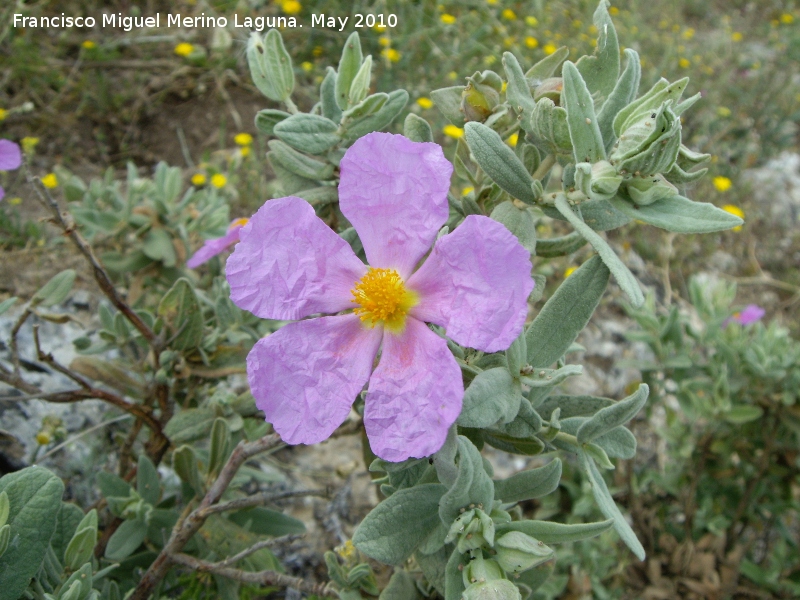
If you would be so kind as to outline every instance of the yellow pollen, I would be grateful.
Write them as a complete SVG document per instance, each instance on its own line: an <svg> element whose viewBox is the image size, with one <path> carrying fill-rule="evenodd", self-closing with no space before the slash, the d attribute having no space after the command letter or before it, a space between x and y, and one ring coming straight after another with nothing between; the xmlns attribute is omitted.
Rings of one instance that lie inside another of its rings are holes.
<svg viewBox="0 0 800 600"><path fill-rule="evenodd" d="M372 328L381 323L390 331L399 332L404 329L407 312L418 303L418 297L416 293L406 288L405 284L396 270L392 269L370 267L366 274L358 281L352 291L353 303L359 305L354 310L364 324Z"/></svg>
<svg viewBox="0 0 800 600"><path fill-rule="evenodd" d="M243 227L248 223L249 219L247 218L239 218L232 221L229 227L229 229L231 229L237 226L239 226Z"/></svg>

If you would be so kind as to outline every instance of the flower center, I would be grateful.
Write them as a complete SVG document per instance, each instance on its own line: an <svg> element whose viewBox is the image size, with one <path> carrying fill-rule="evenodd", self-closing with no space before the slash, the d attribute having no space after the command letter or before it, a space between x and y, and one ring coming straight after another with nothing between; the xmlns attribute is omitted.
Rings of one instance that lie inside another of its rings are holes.
<svg viewBox="0 0 800 600"><path fill-rule="evenodd" d="M352 302L359 305L354 311L367 326L372 327L380 323L390 330L396 332L403 330L407 313L419 301L416 293L407 289L402 279L396 270L370 267L366 274L357 282L351 293L354 298Z"/></svg>
<svg viewBox="0 0 800 600"><path fill-rule="evenodd" d="M248 223L249 219L247 218L238 218L231 222L230 227L229 225L229 230L234 228L235 227L239 226L243 227Z"/></svg>

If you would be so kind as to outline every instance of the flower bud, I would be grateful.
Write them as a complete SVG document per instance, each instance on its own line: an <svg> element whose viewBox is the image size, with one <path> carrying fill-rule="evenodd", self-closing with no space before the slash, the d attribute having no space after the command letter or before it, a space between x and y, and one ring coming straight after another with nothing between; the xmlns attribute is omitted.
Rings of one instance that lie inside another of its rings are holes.
<svg viewBox="0 0 800 600"><path fill-rule="evenodd" d="M537 101L541 98L548 98L553 101L556 106L560 105L560 99L563 88L563 79L560 77L553 77L542 80L536 87L532 89L534 101Z"/></svg>
<svg viewBox="0 0 800 600"><path fill-rule="evenodd" d="M663 175L658 174L644 177L633 177L626 182L626 187L627 191L634 203L640 206L648 205L662 199L678 195L679 193L677 188L665 179Z"/></svg>
<svg viewBox="0 0 800 600"><path fill-rule="evenodd" d="M514 573L522 572L546 561L554 556L554 551L545 544L526 534L516 531L510 531L496 541L495 546L497 552L496 559L504 571Z"/></svg>
<svg viewBox="0 0 800 600"><path fill-rule="evenodd" d="M506 579L505 574L497 561L492 559L484 559L480 553L471 560L465 566L462 573L464 584L467 588L472 584Z"/></svg>
<svg viewBox="0 0 800 600"><path fill-rule="evenodd" d="M490 547L494 544L495 526L491 518L482 509L471 509L461 514L453 523L445 540L448 543L457 539L457 549L460 554L483 547Z"/></svg>
<svg viewBox="0 0 800 600"><path fill-rule="evenodd" d="M626 121L629 126L623 130L609 157L610 162L621 175L631 174L645 176L669 171L676 161L681 143L681 127L680 120L671 109L672 101L667 99L660 108L646 114L636 122Z"/></svg>
<svg viewBox="0 0 800 600"><path fill-rule="evenodd" d="M521 595L518 587L510 581L503 579L490 581L473 583L465 589L462 595L463 600L521 600Z"/></svg>
<svg viewBox="0 0 800 600"><path fill-rule="evenodd" d="M548 153L566 155L572 155L572 145L567 122L567 114L565 109L556 106L550 98L542 98L534 105L530 119L530 131L537 145L543 146Z"/></svg>
<svg viewBox="0 0 800 600"><path fill-rule="evenodd" d="M475 121L484 122L499 103L502 86L502 80L495 72L486 70L482 73L477 72L472 76L466 78L468 83L462 93L461 108L467 121Z"/></svg>
<svg viewBox="0 0 800 600"><path fill-rule="evenodd" d="M603 160L593 164L585 163L576 164L575 179L576 187L582 191L586 196L593 200L607 200L613 197L616 193L624 177L617 174L616 169L607 161Z"/></svg>

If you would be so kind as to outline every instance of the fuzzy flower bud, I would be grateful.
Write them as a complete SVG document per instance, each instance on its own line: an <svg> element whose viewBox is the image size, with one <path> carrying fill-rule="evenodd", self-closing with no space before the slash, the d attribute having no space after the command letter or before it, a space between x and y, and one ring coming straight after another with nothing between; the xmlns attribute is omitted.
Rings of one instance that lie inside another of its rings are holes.
<svg viewBox="0 0 800 600"><path fill-rule="evenodd" d="M517 573L527 570L550 559L554 556L554 551L545 544L526 534L516 531L510 531L496 541L495 546L497 552L496 559L505 572Z"/></svg>
<svg viewBox="0 0 800 600"><path fill-rule="evenodd" d="M495 72L487 70L482 73L476 73L471 77L467 77L468 84L462 92L461 108L467 121L485 121L499 103L503 80Z"/></svg>
<svg viewBox="0 0 800 600"><path fill-rule="evenodd" d="M630 174L646 176L669 171L675 164L681 144L681 126L679 118L672 109L672 100L667 100L659 108L645 114L637 120L628 120L610 154L609 159L621 175Z"/></svg>

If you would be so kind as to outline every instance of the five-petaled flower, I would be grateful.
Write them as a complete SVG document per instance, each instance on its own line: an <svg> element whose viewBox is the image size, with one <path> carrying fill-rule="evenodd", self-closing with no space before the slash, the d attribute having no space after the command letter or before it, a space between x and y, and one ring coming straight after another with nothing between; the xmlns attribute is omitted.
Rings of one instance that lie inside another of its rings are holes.
<svg viewBox="0 0 800 600"><path fill-rule="evenodd" d="M20 167L22 157L20 147L15 143L5 139L0 139L0 171L7 171L16 169ZM5 193L4 189L0 186L0 200L4 197Z"/></svg>
<svg viewBox="0 0 800 600"><path fill-rule="evenodd" d="M443 445L448 430L460 413L464 390L460 369L445 340L425 324L437 324L456 343L488 352L504 350L521 333L527 313L527 299L533 287L529 254L504 226L484 216L468 216L454 232L436 239L449 214L447 198L452 167L436 143L415 143L399 135L372 133L356 141L341 160L339 207L358 233L370 266L358 259L348 243L316 216L312 207L301 198L289 197L266 202L239 233L241 239L227 263L226 272L234 303L262 318L297 321L258 341L247 357L248 380L257 405L287 444L311 444L326 440L347 417L354 400L368 382L363 419L372 450L380 457L393 462L431 455ZM304 319L320 313L344 313L333 316ZM373 364L380 351L380 360L373 372Z"/></svg>
<svg viewBox="0 0 800 600"><path fill-rule="evenodd" d="M749 325L758 321L763 318L766 312L762 307L754 304L749 304L742 311L734 313L731 317L728 317L721 326L726 327L729 323L734 321L744 326Z"/></svg>
<svg viewBox="0 0 800 600"><path fill-rule="evenodd" d="M239 241L240 230L247 224L248 219L244 218L240 218L232 221L226 234L221 237L207 240L201 248L188 260L186 264L188 268L195 268L203 264L215 256L220 254Z"/></svg>

